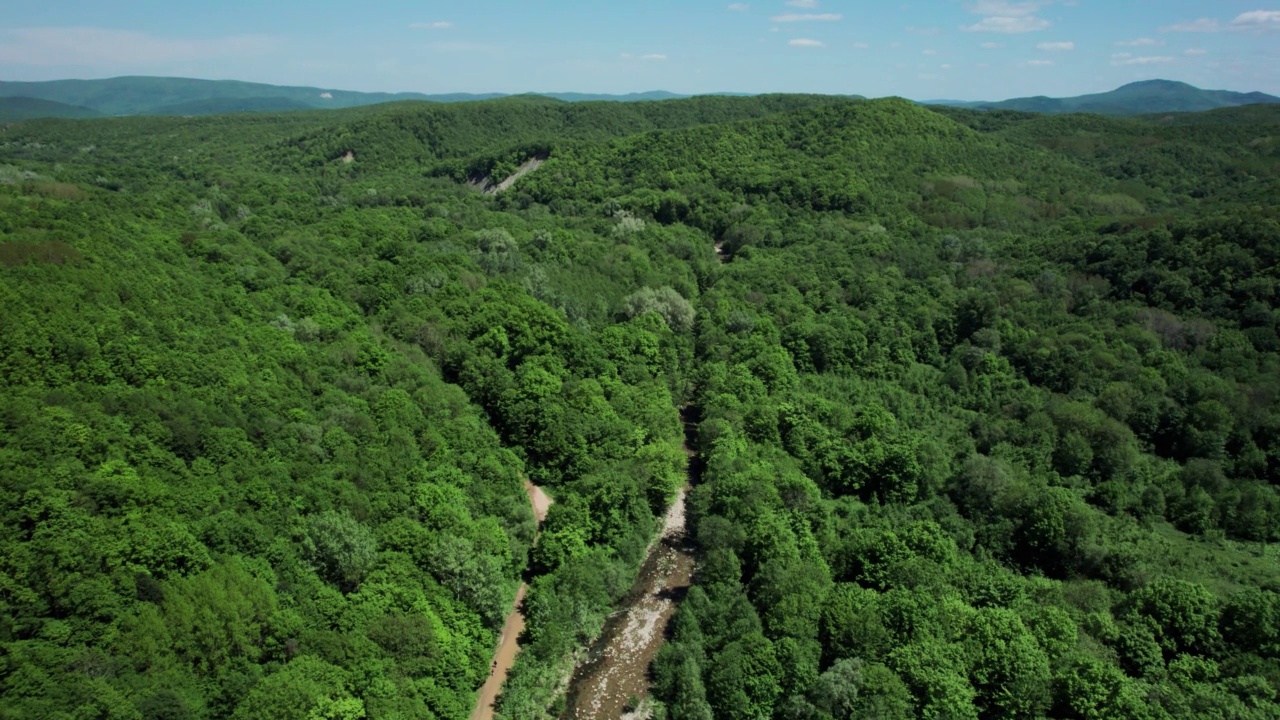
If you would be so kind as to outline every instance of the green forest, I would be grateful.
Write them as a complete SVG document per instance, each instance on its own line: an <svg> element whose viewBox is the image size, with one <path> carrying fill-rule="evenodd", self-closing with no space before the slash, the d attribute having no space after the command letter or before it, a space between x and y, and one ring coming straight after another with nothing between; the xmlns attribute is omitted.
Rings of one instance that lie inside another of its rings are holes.
<svg viewBox="0 0 1280 720"><path fill-rule="evenodd" d="M1280 718L1280 105L1130 118L927 107L903 101L772 94L617 104L520 97L456 104L397 103L335 111L24 121L0 127L0 719L149 720L395 720L469 717L519 582L528 582L522 650L497 702L500 719L557 718L572 669L626 595L672 501L685 482L698 569L651 670L653 717L665 720ZM540 484L556 501L539 531L522 485ZM478 191L536 157L546 162L500 194Z"/></svg>

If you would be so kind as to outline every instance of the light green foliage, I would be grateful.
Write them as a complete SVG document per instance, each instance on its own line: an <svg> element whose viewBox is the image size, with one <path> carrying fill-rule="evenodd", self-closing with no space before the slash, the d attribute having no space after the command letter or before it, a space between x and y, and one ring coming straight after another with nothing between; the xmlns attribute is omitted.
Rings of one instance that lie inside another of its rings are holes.
<svg viewBox="0 0 1280 720"><path fill-rule="evenodd" d="M659 314L671 329L680 332L688 331L692 326L696 312L691 304L676 291L668 286L655 289L646 287L625 298L625 311L628 317L634 318L652 312Z"/></svg>
<svg viewBox="0 0 1280 720"><path fill-rule="evenodd" d="M290 663L254 688L240 704L232 717L236 720L265 720L269 718L278 718L286 720L361 720L366 717L364 703L348 694L345 688L346 678L340 669L312 657L302 657Z"/></svg>

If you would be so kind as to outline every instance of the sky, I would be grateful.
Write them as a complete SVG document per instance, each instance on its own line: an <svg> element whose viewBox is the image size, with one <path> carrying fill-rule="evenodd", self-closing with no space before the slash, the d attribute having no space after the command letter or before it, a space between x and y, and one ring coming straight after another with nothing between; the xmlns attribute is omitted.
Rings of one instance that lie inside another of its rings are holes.
<svg viewBox="0 0 1280 720"><path fill-rule="evenodd" d="M0 0L0 81L147 75L227 79L361 91L460 92L562 92L625 93L660 89L685 94L716 92L810 92L933 99L993 100L1030 95L1066 96L1108 90L1132 81L1156 78L1180 80L1205 88L1280 93L1280 0L887 0L783 0L740 2L701 0L366 0L360 3L319 0L221 0L197 4L164 0Z"/></svg>

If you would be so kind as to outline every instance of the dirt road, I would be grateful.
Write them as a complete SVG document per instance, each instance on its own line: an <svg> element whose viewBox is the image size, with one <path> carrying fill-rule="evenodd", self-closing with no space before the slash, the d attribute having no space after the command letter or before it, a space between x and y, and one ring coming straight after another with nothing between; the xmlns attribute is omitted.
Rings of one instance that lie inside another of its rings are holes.
<svg viewBox="0 0 1280 720"><path fill-rule="evenodd" d="M525 626L525 620L522 610L522 603L528 587L522 582L517 592L511 611L505 620L500 636L490 675L480 691L475 708L470 716L470 720L491 720L494 714L494 704L519 651L518 639ZM526 480L524 485L538 525L544 521L549 508L553 501L542 489Z"/></svg>

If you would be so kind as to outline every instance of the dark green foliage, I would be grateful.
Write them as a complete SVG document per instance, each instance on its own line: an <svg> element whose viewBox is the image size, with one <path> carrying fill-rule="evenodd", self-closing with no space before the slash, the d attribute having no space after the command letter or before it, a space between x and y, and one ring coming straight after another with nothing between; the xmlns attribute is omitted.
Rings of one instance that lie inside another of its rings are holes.
<svg viewBox="0 0 1280 720"><path fill-rule="evenodd" d="M40 118L83 118L98 117L102 114L89 108L33 97L9 96L0 98L0 122L10 122Z"/></svg>

